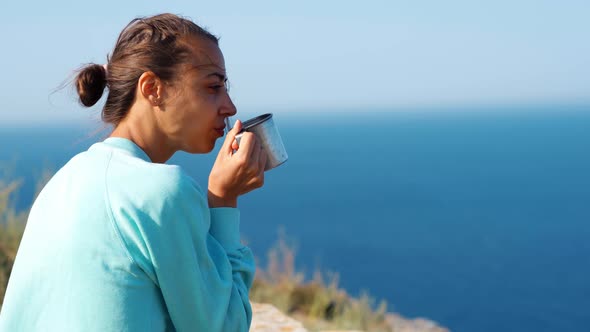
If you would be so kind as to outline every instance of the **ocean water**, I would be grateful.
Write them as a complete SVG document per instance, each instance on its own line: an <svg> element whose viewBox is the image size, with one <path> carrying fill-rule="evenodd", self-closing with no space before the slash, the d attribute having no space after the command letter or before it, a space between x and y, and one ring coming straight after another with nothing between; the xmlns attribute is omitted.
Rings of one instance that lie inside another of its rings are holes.
<svg viewBox="0 0 590 332"><path fill-rule="evenodd" d="M394 112L372 112L360 109L355 113L332 116L326 113L276 114L275 120L281 131L290 159L285 165L267 172L265 187L240 198L243 236L263 263L268 247L277 240L279 229L283 229L289 240L297 246L297 267L311 274L316 267L340 273L340 285L356 295L365 290L378 300L387 299L390 309L410 317L428 317L455 331L588 331L590 325L590 107L535 107L476 110L445 110ZM23 178L23 186L15 200L16 207L27 208L35 191L35 182L45 169L55 171L76 153L82 151L107 133L91 136L95 128L0 128L0 159L4 176ZM196 156L180 153L169 162L181 164L204 187L215 155Z"/></svg>

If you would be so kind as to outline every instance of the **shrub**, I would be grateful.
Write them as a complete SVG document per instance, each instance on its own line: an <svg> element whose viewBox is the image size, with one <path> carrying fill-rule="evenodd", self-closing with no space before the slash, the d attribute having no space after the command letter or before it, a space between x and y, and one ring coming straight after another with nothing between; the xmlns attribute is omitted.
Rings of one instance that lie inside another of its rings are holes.
<svg viewBox="0 0 590 332"><path fill-rule="evenodd" d="M20 185L20 181L15 181L8 183L0 181L0 308L3 302L5 291L12 268L20 240L22 236L27 215L25 212L17 212L14 208L11 202L11 198Z"/></svg>
<svg viewBox="0 0 590 332"><path fill-rule="evenodd" d="M283 232L280 232L278 242L269 250L267 267L258 269L250 295L252 301L272 304L278 308L299 320L310 330L340 329L358 329L368 331L391 331L391 327L386 323L387 304L383 300L376 309L374 299L364 291L359 298L354 298L338 287L339 274L326 272L327 277L319 270L314 272L312 280L306 281L302 272L297 272L295 268L295 251L293 245L288 245Z"/></svg>

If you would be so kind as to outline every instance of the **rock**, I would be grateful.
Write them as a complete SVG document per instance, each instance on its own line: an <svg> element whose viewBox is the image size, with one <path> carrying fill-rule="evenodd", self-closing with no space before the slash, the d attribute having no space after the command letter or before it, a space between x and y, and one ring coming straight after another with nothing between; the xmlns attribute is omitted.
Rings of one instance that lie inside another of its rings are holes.
<svg viewBox="0 0 590 332"><path fill-rule="evenodd" d="M449 332L449 330L436 324L436 323L427 319L422 318L410 319L405 318L397 314L391 313L386 315L386 320L395 332Z"/></svg>
<svg viewBox="0 0 590 332"><path fill-rule="evenodd" d="M301 323L287 316L270 304L251 303L253 312L250 332L308 332Z"/></svg>
<svg viewBox="0 0 590 332"><path fill-rule="evenodd" d="M253 314L250 332L308 332L300 322L286 315L271 304L264 304L251 302ZM405 318L397 314L390 313L385 316L387 322L394 332L449 332L449 330L436 324L435 322L423 318L409 319ZM321 332L362 332L364 331L340 330L325 330Z"/></svg>

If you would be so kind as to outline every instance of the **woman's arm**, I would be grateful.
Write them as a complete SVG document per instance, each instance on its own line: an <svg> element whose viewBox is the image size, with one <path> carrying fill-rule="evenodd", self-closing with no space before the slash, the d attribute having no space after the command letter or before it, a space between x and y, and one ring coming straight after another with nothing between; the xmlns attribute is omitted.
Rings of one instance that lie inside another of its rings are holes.
<svg viewBox="0 0 590 332"><path fill-rule="evenodd" d="M178 180L160 184L158 196L149 201L144 198L142 202L144 208L131 210L115 216L116 224L125 223L134 224L122 228L139 234L127 234L123 236L131 256L139 263L154 282L159 286L170 317L177 331L248 331L251 321L251 307L248 297L255 271L254 259L251 250L240 243L239 228L239 211L234 208L225 208L209 209L206 197L189 177L182 175Z"/></svg>

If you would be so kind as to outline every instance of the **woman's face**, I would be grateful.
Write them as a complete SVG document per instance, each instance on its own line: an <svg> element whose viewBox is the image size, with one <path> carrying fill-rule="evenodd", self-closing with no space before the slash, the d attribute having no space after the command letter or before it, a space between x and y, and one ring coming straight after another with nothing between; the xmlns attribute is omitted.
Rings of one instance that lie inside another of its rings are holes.
<svg viewBox="0 0 590 332"><path fill-rule="evenodd" d="M227 77L223 55L216 44L208 40L194 38L193 47L193 63L182 67L179 79L167 88L162 107L164 115L160 124L176 149L192 153L206 153L211 151L214 147L216 140L224 135L225 118L235 115L237 111L228 93L226 86Z"/></svg>

